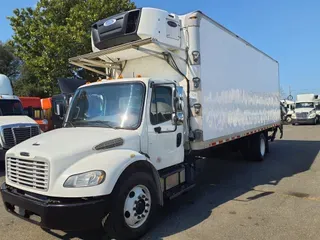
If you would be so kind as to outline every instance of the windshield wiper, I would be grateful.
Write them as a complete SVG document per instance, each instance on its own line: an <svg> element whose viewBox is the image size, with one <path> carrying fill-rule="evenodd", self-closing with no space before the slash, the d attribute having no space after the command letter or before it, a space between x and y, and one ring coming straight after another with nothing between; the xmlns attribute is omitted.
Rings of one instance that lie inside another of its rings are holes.
<svg viewBox="0 0 320 240"><path fill-rule="evenodd" d="M118 127L115 127L110 124L112 122L108 121L97 120L93 121L84 121L80 123L84 123L89 126L91 125L89 124L98 124L100 126L114 129L118 129Z"/></svg>
<svg viewBox="0 0 320 240"><path fill-rule="evenodd" d="M70 124L72 128L73 126L75 129L75 125L70 121L66 121L65 124Z"/></svg>

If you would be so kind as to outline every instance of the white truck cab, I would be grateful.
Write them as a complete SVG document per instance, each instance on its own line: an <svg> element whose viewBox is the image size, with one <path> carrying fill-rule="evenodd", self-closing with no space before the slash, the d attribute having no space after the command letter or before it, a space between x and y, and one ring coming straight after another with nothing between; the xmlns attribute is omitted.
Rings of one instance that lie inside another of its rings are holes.
<svg viewBox="0 0 320 240"><path fill-rule="evenodd" d="M292 114L294 113L294 109L295 103L294 101L285 99L286 100L281 100L281 102L286 109L287 113L286 111L285 119L282 120L284 120L288 123L291 123L292 121Z"/></svg>
<svg viewBox="0 0 320 240"><path fill-rule="evenodd" d="M292 115L292 123L293 125L298 124L312 124L316 125L319 121L320 117L319 116L319 102L318 95L314 94L299 94L295 103L295 109L293 114Z"/></svg>
<svg viewBox="0 0 320 240"><path fill-rule="evenodd" d="M137 239L145 233L156 215L158 207L163 206L165 199L171 199L194 187L196 174L194 154L219 145L232 144L249 160L262 161L269 150L269 140L273 142L278 129L282 130L279 97L278 63L273 59L200 12L194 12L184 15L173 14L163 10L148 8L141 8L118 14L92 24L92 44L93 52L69 59L70 63L102 75L104 79L80 86L72 98L62 128L37 136L22 143L9 150L6 155L6 182L0 187L5 208L12 213L48 229L74 230L103 227L109 237L117 239ZM34 215L39 217L34 221Z"/></svg>
<svg viewBox="0 0 320 240"><path fill-rule="evenodd" d="M1 135L0 140L0 161L5 161L5 154L7 150L16 145L31 137L38 135L40 132L39 126L33 119L29 117L24 115L23 110L22 104L17 96L13 95L13 92L10 80L4 75L0 73L0 131Z"/></svg>

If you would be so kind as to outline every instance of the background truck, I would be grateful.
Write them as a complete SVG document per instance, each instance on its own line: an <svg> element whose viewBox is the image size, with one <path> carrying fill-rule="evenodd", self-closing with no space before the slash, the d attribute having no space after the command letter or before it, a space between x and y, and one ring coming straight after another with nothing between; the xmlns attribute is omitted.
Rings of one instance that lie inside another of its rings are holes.
<svg viewBox="0 0 320 240"><path fill-rule="evenodd" d="M41 104L41 99L38 97L19 97L20 100L22 104L25 116L26 115L27 115L33 119L39 124L40 128L43 132L49 131L48 122L44 117L44 113Z"/></svg>
<svg viewBox="0 0 320 240"><path fill-rule="evenodd" d="M318 95L314 94L298 94L296 100L294 113L292 115L292 123L293 125L298 124L312 124L316 125L318 122L320 118L317 112L320 108Z"/></svg>
<svg viewBox="0 0 320 240"><path fill-rule="evenodd" d="M81 79L67 78L60 78L59 80L58 78L58 83L61 93L53 96L51 98L53 110L52 115L52 119L53 127L54 129L62 127L63 121L69 105L70 100L78 87L86 83L86 81Z"/></svg>
<svg viewBox="0 0 320 240"><path fill-rule="evenodd" d="M0 161L4 161L6 151L17 144L22 142L27 139L37 135L40 133L39 125L32 119L24 114L22 104L17 96L13 95L13 91L11 83L9 79L4 75L0 73L0 135L1 133L0 142Z"/></svg>
<svg viewBox="0 0 320 240"><path fill-rule="evenodd" d="M73 97L65 117L63 128L54 130L22 143L9 151L6 156L6 181L2 186L2 198L8 211L28 220L33 215L39 215L41 220L37 222L42 228L69 230L103 227L109 237L119 239L136 239L145 233L156 216L158 207L163 205L165 200L174 198L195 186L195 154L199 155L203 150L229 144L241 151L247 160L262 161L269 149L269 140L274 141L277 130L281 128L279 79L277 62L199 11L183 15L178 15L154 8L143 8L122 13L99 21L92 25L92 40L93 52L69 59L72 64L103 75L107 79L80 86ZM24 177L30 180L26 183L19 175L21 170L13 167L23 163L26 169ZM27 168L35 169L29 172Z"/></svg>
<svg viewBox="0 0 320 240"><path fill-rule="evenodd" d="M292 121L292 115L294 112L294 110L295 102L291 100L283 99L285 100L281 100L281 102L286 109L286 111L285 118L283 120L288 123L291 123Z"/></svg>

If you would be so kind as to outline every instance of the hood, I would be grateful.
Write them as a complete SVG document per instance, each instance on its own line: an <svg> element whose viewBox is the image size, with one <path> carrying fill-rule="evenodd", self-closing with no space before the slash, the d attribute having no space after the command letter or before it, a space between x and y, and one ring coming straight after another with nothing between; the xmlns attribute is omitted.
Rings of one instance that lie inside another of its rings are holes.
<svg viewBox="0 0 320 240"><path fill-rule="evenodd" d="M295 113L309 113L315 109L313 108L296 108L295 111Z"/></svg>
<svg viewBox="0 0 320 240"><path fill-rule="evenodd" d="M60 161L65 162L68 166L82 158L90 154L98 153L100 151L107 151L113 149L99 150L99 151L92 149L97 145L104 142L118 138L122 138L124 141L123 145L116 147L119 148L130 148L139 151L140 145L139 137L136 131L106 128L82 127L78 127L76 128L64 128L58 129L38 135L21 143L10 149L7 153L7 155L18 158L20 158L20 152L26 152L30 154L29 158L44 158L50 162ZM63 163L58 165L64 165Z"/></svg>
<svg viewBox="0 0 320 240"><path fill-rule="evenodd" d="M20 116L0 116L0 126L14 124L37 124L33 119L27 116L23 115L18 115Z"/></svg>

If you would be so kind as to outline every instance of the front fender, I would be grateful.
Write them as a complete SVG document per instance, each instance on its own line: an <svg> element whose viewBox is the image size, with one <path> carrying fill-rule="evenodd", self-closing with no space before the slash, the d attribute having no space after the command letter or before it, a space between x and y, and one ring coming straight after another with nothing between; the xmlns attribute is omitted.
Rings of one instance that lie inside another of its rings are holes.
<svg viewBox="0 0 320 240"><path fill-rule="evenodd" d="M101 196L111 194L114 187L118 179L122 173L127 167L135 162L140 161L148 161L153 167L153 164L144 155L132 150L122 149L116 149L108 151L101 152L97 152L82 159L78 161L64 171L51 187L49 195L59 197L88 197ZM101 170L105 171L106 175L104 182L98 186L78 188L67 188L63 187L64 183L69 176L80 173L91 171L92 170Z"/></svg>

